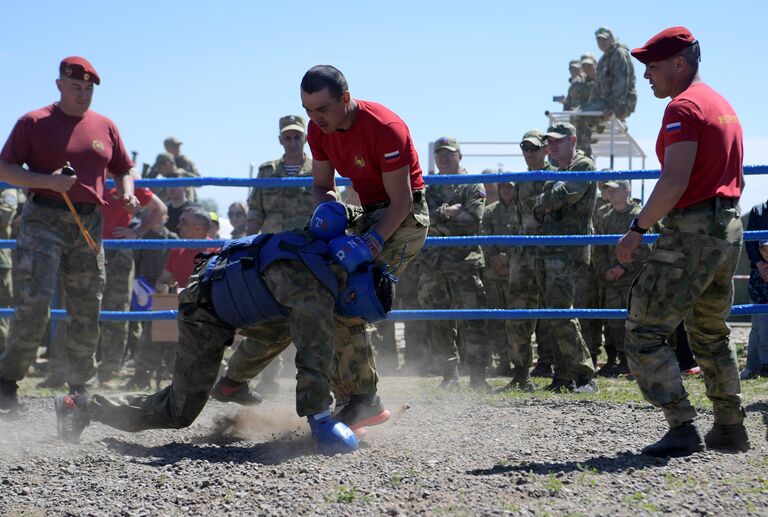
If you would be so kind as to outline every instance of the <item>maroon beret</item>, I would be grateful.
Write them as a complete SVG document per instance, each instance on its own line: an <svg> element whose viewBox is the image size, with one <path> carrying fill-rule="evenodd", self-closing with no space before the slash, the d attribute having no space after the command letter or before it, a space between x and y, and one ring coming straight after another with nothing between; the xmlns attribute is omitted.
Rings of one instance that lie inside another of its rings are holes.
<svg viewBox="0 0 768 517"><path fill-rule="evenodd" d="M642 47L631 50L631 55L644 64L652 62L659 61L672 57L681 51L697 42L696 40L687 28L679 26L669 28L655 35Z"/></svg>
<svg viewBox="0 0 768 517"><path fill-rule="evenodd" d="M90 81L97 85L100 85L100 79L94 68L85 58L77 56L71 56L63 59L60 64L59 71L61 75L77 80Z"/></svg>

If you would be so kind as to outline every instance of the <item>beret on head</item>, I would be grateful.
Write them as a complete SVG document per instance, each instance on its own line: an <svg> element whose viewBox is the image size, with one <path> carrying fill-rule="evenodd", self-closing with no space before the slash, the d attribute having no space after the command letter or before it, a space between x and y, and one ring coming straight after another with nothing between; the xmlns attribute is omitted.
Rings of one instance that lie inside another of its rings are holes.
<svg viewBox="0 0 768 517"><path fill-rule="evenodd" d="M100 78L95 69L86 58L76 56L71 56L63 59L60 64L59 71L61 75L77 80L90 81L97 85L100 85Z"/></svg>
<svg viewBox="0 0 768 517"><path fill-rule="evenodd" d="M669 28L662 31L654 36L642 47L633 49L630 54L643 64L657 61L661 61L672 57L683 50L697 43L697 41L687 28L678 26Z"/></svg>

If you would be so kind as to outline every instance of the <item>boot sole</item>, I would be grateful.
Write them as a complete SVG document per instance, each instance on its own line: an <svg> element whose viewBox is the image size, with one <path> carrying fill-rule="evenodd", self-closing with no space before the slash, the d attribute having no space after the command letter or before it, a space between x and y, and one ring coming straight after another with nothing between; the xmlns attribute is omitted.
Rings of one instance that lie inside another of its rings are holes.
<svg viewBox="0 0 768 517"><path fill-rule="evenodd" d="M388 410L384 409L381 413L354 423L348 426L351 430L355 431L363 427L373 426L382 424L389 420L391 414Z"/></svg>
<svg viewBox="0 0 768 517"><path fill-rule="evenodd" d="M657 454L641 451L644 455L661 458L668 457L684 457L688 456L705 451L705 447L703 443L701 445L673 451Z"/></svg>

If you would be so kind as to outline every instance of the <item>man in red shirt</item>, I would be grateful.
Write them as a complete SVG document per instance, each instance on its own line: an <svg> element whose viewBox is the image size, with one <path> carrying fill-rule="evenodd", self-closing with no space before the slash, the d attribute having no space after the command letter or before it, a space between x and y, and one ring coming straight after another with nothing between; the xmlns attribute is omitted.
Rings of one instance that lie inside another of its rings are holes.
<svg viewBox="0 0 768 517"><path fill-rule="evenodd" d="M631 262L645 231L664 216L664 229L630 292L625 347L630 369L646 399L663 410L670 429L661 440L644 448L642 453L654 456L685 456L707 448L732 451L747 451L750 445L745 426L735 348L729 340L729 329L725 321L730 312L733 296L732 278L743 241L738 202L744 185L742 166L743 138L739 120L729 103L701 80L698 74L699 44L685 27L672 27L654 36L643 47L632 50L632 55L646 66L645 76L657 98L672 98L665 111L656 149L662 168L661 176L648 201L617 246L616 255L620 262ZM704 373L707 395L713 403L714 426L703 439L693 422L696 414L683 385L674 349L665 342L680 323L684 322L691 348Z"/></svg>
<svg viewBox="0 0 768 517"><path fill-rule="evenodd" d="M129 228L135 210L127 211L115 187L104 192L107 204L100 208L104 222L103 239L139 239L157 225L162 223L167 212L166 206L150 189L143 187L135 189L135 195L144 212L140 225L135 228ZM112 248L105 251L106 271L106 282L101 309L109 311L129 311L134 273L134 263L133 250ZM101 332L98 351L98 379L101 387L110 387L109 383L118 375L127 343L128 321L101 321L100 326Z"/></svg>
<svg viewBox="0 0 768 517"><path fill-rule="evenodd" d="M157 280L156 287L159 291L164 291L164 286L185 288L195 265L195 257L202 252L214 252L215 248L202 249L186 248L175 248L168 253L164 269ZM179 222L179 238L184 239L208 239L208 234L211 224L210 213L200 207L190 207L182 213Z"/></svg>
<svg viewBox="0 0 768 517"><path fill-rule="evenodd" d="M102 239L102 217L98 207L105 204L103 191L106 172L112 172L121 202L128 210L139 206L133 192L133 181L128 172L133 166L115 125L111 120L89 109L95 85L100 84L100 78L92 65L82 57L72 56L61 61L56 85L61 95L58 102L26 114L19 119L0 154L0 180L30 190L30 201L24 205L13 268L15 316L11 323L6 347L0 359L0 410L14 410L18 405L17 384L34 360L48 320L50 301L57 279L61 278L69 314L66 348L70 367L67 381L72 393L84 392L86 381L95 374L94 357L99 335L98 321L105 279ZM61 195L67 191L82 222L99 247L97 255L90 249ZM62 174L62 169L69 162L77 175L69 176Z"/></svg>

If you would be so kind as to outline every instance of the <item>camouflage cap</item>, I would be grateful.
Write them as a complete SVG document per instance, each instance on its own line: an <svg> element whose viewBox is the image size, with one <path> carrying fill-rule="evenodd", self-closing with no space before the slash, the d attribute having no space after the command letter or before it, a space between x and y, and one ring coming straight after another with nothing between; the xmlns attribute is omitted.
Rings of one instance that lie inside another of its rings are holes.
<svg viewBox="0 0 768 517"><path fill-rule="evenodd" d="M437 139L434 144L434 151L436 152L440 149L447 149L456 152L456 151L460 152L461 150L460 144L456 138L448 136L444 136Z"/></svg>
<svg viewBox="0 0 768 517"><path fill-rule="evenodd" d="M281 117L279 121L279 129L281 134L286 131L292 130L299 131L306 134L306 125L303 117L295 115L286 115L288 116Z"/></svg>
<svg viewBox="0 0 768 517"><path fill-rule="evenodd" d="M576 128L571 124L567 122L559 122L549 127L545 136L547 138L561 139L565 137L576 136Z"/></svg>
<svg viewBox="0 0 768 517"><path fill-rule="evenodd" d="M184 143L174 136L170 136L164 140L164 144L165 146L172 145L181 145Z"/></svg>
<svg viewBox="0 0 768 517"><path fill-rule="evenodd" d="M574 59L569 62L569 67L581 68L581 61L578 59Z"/></svg>
<svg viewBox="0 0 768 517"><path fill-rule="evenodd" d="M590 60L596 61L596 59L595 55L591 52L587 52L583 54L582 54L580 58L582 62L587 59L592 59Z"/></svg>
<svg viewBox="0 0 768 517"><path fill-rule="evenodd" d="M167 162L175 163L175 159L173 155L167 152L164 152L157 155L155 163L155 166L157 166Z"/></svg>
<svg viewBox="0 0 768 517"><path fill-rule="evenodd" d="M613 34L610 28L606 27L599 27L595 32L595 37L598 38L609 38L613 39Z"/></svg>
<svg viewBox="0 0 768 517"><path fill-rule="evenodd" d="M521 143L525 142L529 142L540 147L546 145L545 136L541 130L537 129L533 129L526 132L523 136Z"/></svg>
<svg viewBox="0 0 768 517"><path fill-rule="evenodd" d="M618 188L622 187L627 189L631 188L630 180L608 180L602 183L601 188Z"/></svg>
<svg viewBox="0 0 768 517"><path fill-rule="evenodd" d="M587 64L595 65L596 63L595 59L587 56L582 58L581 63L582 65Z"/></svg>

